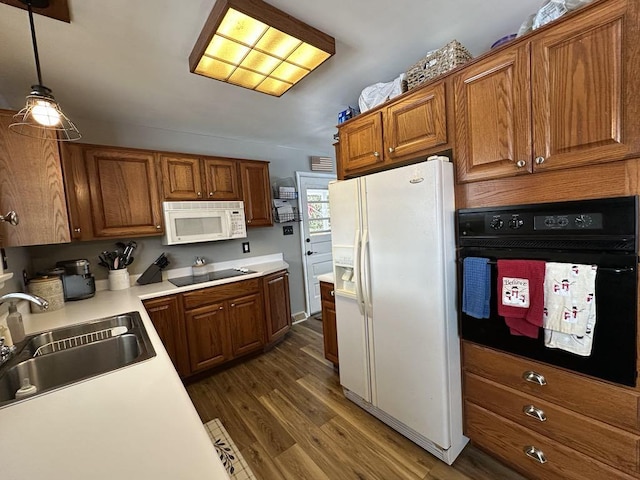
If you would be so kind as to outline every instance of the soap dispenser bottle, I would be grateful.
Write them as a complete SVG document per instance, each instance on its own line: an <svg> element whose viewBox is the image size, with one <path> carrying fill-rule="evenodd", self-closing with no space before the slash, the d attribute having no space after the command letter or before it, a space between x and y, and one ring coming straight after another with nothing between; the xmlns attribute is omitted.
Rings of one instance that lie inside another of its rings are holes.
<svg viewBox="0 0 640 480"><path fill-rule="evenodd" d="M17 310L16 303L12 301L9 305L9 314L6 320L11 336L14 345L15 344L25 339L25 333L22 316Z"/></svg>

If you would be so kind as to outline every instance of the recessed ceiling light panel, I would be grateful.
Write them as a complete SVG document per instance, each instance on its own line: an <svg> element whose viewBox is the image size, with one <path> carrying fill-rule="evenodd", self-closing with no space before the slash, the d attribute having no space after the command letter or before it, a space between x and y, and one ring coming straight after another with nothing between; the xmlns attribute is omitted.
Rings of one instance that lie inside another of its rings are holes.
<svg viewBox="0 0 640 480"><path fill-rule="evenodd" d="M260 0L218 0L210 14L189 58L191 72L279 97L335 53L335 39Z"/></svg>

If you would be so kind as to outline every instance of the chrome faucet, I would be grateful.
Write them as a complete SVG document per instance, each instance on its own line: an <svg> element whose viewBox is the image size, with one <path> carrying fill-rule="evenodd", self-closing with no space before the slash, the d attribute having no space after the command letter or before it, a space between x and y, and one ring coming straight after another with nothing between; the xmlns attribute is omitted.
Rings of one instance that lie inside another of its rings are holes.
<svg viewBox="0 0 640 480"><path fill-rule="evenodd" d="M44 309L47 309L50 303L45 299L36 295L29 294L25 293L16 292L14 293L10 293L0 297L0 304L10 300L26 300L31 302L35 304Z"/></svg>
<svg viewBox="0 0 640 480"><path fill-rule="evenodd" d="M13 293L10 293L0 297L0 304L12 300L27 300L39 306L44 309L48 309L49 302L45 299L36 295L17 292ZM0 365L6 362L12 356L16 349L15 345L9 346L4 345L5 338L0 336Z"/></svg>

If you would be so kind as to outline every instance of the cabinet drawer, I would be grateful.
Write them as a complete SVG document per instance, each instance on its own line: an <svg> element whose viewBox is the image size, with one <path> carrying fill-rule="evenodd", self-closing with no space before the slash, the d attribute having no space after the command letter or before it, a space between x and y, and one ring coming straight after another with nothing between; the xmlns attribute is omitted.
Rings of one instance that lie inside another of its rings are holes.
<svg viewBox="0 0 640 480"><path fill-rule="evenodd" d="M595 380L527 359L496 351L463 341L463 354L465 370L528 394L532 395L613 425L638 430L638 401L640 393ZM524 376L529 372L544 377L546 384L542 385L525 380Z"/></svg>
<svg viewBox="0 0 640 480"><path fill-rule="evenodd" d="M572 449L514 423L470 402L465 402L465 434L477 445L491 452L525 474L529 478L538 480L630 480L634 477L612 468ZM541 463L524 452L533 446L543 457L546 463Z"/></svg>
<svg viewBox="0 0 640 480"><path fill-rule="evenodd" d="M635 471L638 465L638 452L640 437L609 425L573 412L528 394L524 394L481 378L471 373L464 373L465 399L479 405L521 425L544 435L562 444L567 445L607 464L626 470ZM528 409L529 414L524 413Z"/></svg>
<svg viewBox="0 0 640 480"><path fill-rule="evenodd" d="M222 301L229 298L242 296L260 291L260 279L252 279L250 280L240 281L213 287L205 288L189 292L183 294L184 308L189 310L210 304Z"/></svg>

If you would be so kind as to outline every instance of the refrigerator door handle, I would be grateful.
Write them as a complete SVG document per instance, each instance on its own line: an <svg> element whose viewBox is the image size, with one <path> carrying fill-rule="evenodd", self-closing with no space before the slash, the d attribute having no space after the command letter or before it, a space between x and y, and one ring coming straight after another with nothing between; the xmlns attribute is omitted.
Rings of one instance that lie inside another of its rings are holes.
<svg viewBox="0 0 640 480"><path fill-rule="evenodd" d="M363 230L362 240L360 268L361 275L362 293L365 308L371 316L372 313L372 303L370 286L371 280L369 272L369 240L368 229Z"/></svg>
<svg viewBox="0 0 640 480"><path fill-rule="evenodd" d="M360 230L356 228L354 243L354 263L353 280L355 284L356 301L357 301L359 311L361 315L364 315L364 305L363 301L361 279L360 262L361 248L362 246L361 241Z"/></svg>

